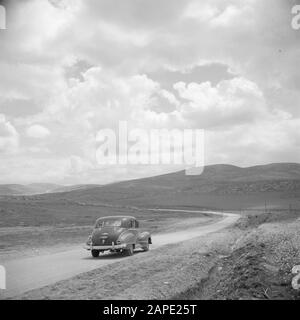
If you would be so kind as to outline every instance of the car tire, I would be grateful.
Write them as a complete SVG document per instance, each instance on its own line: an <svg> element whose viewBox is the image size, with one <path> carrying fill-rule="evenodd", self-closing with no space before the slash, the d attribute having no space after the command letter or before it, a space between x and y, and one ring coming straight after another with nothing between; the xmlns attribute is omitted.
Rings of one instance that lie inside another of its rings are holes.
<svg viewBox="0 0 300 320"><path fill-rule="evenodd" d="M133 245L128 246L124 251L124 255L127 256L132 256L134 252L134 250Z"/></svg>
<svg viewBox="0 0 300 320"><path fill-rule="evenodd" d="M149 251L149 243L148 241L146 245L142 247L143 251L146 251L144 252Z"/></svg>
<svg viewBox="0 0 300 320"><path fill-rule="evenodd" d="M98 250L91 250L92 257L97 258L95 257L99 257L100 251Z"/></svg>

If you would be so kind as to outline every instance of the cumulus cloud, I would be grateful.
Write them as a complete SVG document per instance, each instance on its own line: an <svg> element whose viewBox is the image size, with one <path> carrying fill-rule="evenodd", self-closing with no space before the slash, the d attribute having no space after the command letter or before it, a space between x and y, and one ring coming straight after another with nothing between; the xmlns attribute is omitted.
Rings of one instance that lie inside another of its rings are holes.
<svg viewBox="0 0 300 320"><path fill-rule="evenodd" d="M74 182L77 176L84 182L92 181L103 176L95 165L96 134L102 127L116 128L120 120L127 120L130 127L155 128L206 128L208 135L207 151L209 162L223 162L248 165L276 161L299 161L298 157L299 137L297 130L300 115L298 103L300 91L298 70L294 67L300 64L299 33L290 28L290 10L294 0L229 0L203 0L130 1L78 0L33 0L23 1L11 0L8 12L9 28L0 34L0 112L6 115L0 116L0 152L7 154L15 151L14 165L7 157L0 160L0 173L3 177L7 167L12 167L22 176L29 180L40 174L47 179L56 179L55 167L60 167L59 176ZM134 177L134 170L120 170L122 177ZM111 171L105 174L106 182L119 176ZM247 157L240 155L248 150Z"/></svg>
<svg viewBox="0 0 300 320"><path fill-rule="evenodd" d="M28 128L26 132L29 137L34 138L41 139L45 138L50 135L50 133L49 129L43 126L38 124L34 124Z"/></svg>
<svg viewBox="0 0 300 320"><path fill-rule="evenodd" d="M182 82L175 83L174 87L178 92L180 97L187 102L183 102L180 108L182 116L191 123L202 128L208 128L214 126L234 126L240 123L248 123L267 115L263 94L256 84L244 78L233 78L235 79L221 81L214 88L209 81L198 84L194 83L186 84Z"/></svg>
<svg viewBox="0 0 300 320"><path fill-rule="evenodd" d="M251 125L247 124L243 124L230 128L225 129L221 132L208 130L206 134L207 141L205 155L207 161L214 163L231 163L236 165L245 166L256 164L276 162L288 162L286 161L300 162L300 146L299 141L300 137L298 128L300 124L300 119L285 118L284 116L274 115L274 117Z"/></svg>
<svg viewBox="0 0 300 320"><path fill-rule="evenodd" d="M5 116L2 114L0 114L0 153L13 153L17 150L19 141L19 137L18 133L14 127L10 122L6 120Z"/></svg>

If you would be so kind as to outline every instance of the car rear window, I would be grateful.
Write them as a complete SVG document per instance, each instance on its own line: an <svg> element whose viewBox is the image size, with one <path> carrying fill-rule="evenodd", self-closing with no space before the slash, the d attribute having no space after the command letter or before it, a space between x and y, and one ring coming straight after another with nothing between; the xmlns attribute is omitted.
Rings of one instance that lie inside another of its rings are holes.
<svg viewBox="0 0 300 320"><path fill-rule="evenodd" d="M101 220L97 221L96 226L94 227L99 228L108 226L113 227L120 227L122 224L122 220L118 219L109 219L105 220Z"/></svg>

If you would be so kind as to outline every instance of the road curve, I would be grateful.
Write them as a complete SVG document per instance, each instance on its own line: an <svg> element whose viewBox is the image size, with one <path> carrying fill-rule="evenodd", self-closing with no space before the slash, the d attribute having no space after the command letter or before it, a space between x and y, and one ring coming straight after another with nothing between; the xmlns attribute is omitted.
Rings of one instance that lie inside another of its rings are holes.
<svg viewBox="0 0 300 320"><path fill-rule="evenodd" d="M0 290L0 299L12 297L23 293L30 290L35 289L52 284L58 281L70 278L81 273L87 272L115 262L125 259L119 255L113 254L102 255L97 259L93 259L87 251L82 248L74 247L74 249L57 253L33 257L14 260L3 263L7 273L6 278L6 282L7 290ZM222 215L223 218L212 224L200 226L181 231L171 232L162 234L152 235L153 244L151 250L165 245L180 242L221 230L222 229L229 226L238 220L239 215L231 213L222 213L203 211L182 210L152 209L156 211L173 211L203 213Z"/></svg>

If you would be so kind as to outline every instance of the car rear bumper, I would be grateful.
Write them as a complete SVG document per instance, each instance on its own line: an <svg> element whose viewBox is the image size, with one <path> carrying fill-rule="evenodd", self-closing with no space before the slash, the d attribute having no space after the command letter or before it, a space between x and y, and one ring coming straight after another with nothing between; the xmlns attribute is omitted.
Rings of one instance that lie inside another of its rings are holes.
<svg viewBox="0 0 300 320"><path fill-rule="evenodd" d="M111 245L99 245L101 246L93 245L85 245L84 248L88 250L117 250L124 249L128 246L126 244L122 244L116 245L114 243Z"/></svg>

